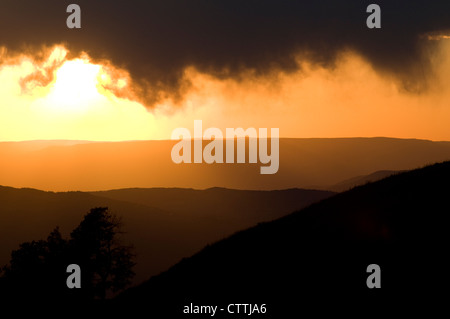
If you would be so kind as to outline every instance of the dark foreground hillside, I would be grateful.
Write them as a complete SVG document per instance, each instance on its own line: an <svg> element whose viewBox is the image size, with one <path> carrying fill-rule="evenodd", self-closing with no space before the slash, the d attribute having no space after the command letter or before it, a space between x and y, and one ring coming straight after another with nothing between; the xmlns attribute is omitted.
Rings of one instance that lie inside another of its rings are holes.
<svg viewBox="0 0 450 319"><path fill-rule="evenodd" d="M449 263L448 259L450 195L450 161L398 175L342 193L276 221L262 224L207 247L195 256L184 260L166 272L153 278L139 286L128 290L107 306L104 310L123 311L144 311L147 318L208 318L210 314L188 316L182 313L185 305L214 305L226 310L217 312L215 317L232 318L251 317L246 314L227 314L226 309L229 303L247 303L266 304L267 314L252 314L258 318L301 318L306 311L317 314L355 314L362 319L374 313L387 314L394 307L402 312L413 312L418 308L428 307L430 311L442 305L448 284ZM369 274L365 270L369 264L378 264L381 268L381 289L369 289L365 283Z"/></svg>

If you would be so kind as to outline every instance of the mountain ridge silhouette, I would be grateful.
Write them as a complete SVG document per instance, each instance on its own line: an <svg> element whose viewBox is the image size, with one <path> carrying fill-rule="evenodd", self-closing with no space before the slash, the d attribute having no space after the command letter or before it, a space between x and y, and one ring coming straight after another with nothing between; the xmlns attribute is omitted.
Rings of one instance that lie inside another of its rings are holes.
<svg viewBox="0 0 450 319"><path fill-rule="evenodd" d="M168 189L131 189L88 193L84 192L49 192L28 188L20 189L0 186L0 266L9 262L11 251L18 248L21 242L43 239L58 225L63 236L67 236L89 210L94 207L109 207L112 212L122 217L124 224L125 240L136 247L137 259L135 285L167 269L181 259L194 254L207 244L226 237L239 230L247 228L263 221L272 220L289 213L294 209L303 207L333 194L332 192L296 189L277 191L246 191L215 188L210 190Z"/></svg>
<svg viewBox="0 0 450 319"><path fill-rule="evenodd" d="M396 309L407 313L414 312L420 307L442 306L442 291L449 281L446 275L450 263L446 255L450 235L448 231L449 213L448 195L450 191L450 162L444 162L391 176L382 180L357 187L323 200L272 222L262 223L206 247L199 253L178 263L167 271L134 288L130 288L115 299L116 308L142 309L143 304L148 314L163 315L173 318L183 317L182 307L188 303L225 305L233 302L266 304L274 319L313 310L316 314L359 313L384 313ZM369 264L378 264L381 268L381 289L369 289L366 284Z"/></svg>

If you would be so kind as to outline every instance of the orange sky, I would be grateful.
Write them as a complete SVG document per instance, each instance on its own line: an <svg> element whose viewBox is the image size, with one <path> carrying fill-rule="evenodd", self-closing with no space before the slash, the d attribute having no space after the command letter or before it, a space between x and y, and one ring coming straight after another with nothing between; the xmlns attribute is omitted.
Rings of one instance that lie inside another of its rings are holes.
<svg viewBox="0 0 450 319"><path fill-rule="evenodd" d="M450 40L441 37L438 51L431 52L434 69L432 75L427 75L429 88L418 94L404 91L396 79L377 73L364 59L352 52L342 52L335 68L330 69L314 66L299 57L298 62L302 70L289 75L275 72L270 76L260 77L245 73L240 83L233 80L219 80L190 68L185 70L185 77L194 85L177 104L169 100L162 102L150 111L137 102L115 96L108 88L125 91L130 89L130 79L125 70L116 69L110 65L92 64L88 55L67 61L67 51L62 45L49 50L45 62L38 63L28 56L7 56L5 49L0 50L0 57L3 62L0 68L0 141L11 141L45 139L99 140L107 141L160 139L169 139L173 130L178 127L193 129L193 119L203 119L203 127L219 127L223 130L227 127L279 128L281 137L363 137L381 136L438 140L450 140L450 86ZM54 79L44 82L30 82L24 86L24 80L31 75L44 74L50 69Z"/></svg>

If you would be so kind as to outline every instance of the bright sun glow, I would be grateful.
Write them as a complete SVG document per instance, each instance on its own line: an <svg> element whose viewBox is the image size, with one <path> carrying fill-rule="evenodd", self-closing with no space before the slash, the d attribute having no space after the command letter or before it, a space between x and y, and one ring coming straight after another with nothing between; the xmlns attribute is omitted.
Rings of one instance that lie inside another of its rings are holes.
<svg viewBox="0 0 450 319"><path fill-rule="evenodd" d="M154 117L142 104L125 99L117 97L106 86L127 90L127 79L116 78L112 79L109 72L111 66L106 67L101 64L92 63L87 55L83 55L79 58L68 60L67 55L68 51L63 47L57 46L50 51L42 53L48 56L47 60L39 63L27 56L18 56L0 65L0 94L2 98L0 105L0 141L43 140L63 139L72 140L110 141L133 140L145 140L155 138L159 132ZM116 71L115 75L123 73Z"/></svg>
<svg viewBox="0 0 450 319"><path fill-rule="evenodd" d="M223 130L230 127L243 127L280 128L280 134L284 137L324 137L381 136L450 140L448 125L450 117L449 99L450 63L450 41L441 41L433 62L434 76L429 79L430 89L419 94L402 91L394 80L377 73L370 64L355 52L345 52L336 62L336 68L330 69L311 64L306 60L300 59L301 71L290 74L279 74L274 77L260 78L242 76L244 80L219 79L191 68L185 69L185 79L194 85L185 92L184 99L178 102L164 101L156 105L150 111L133 98L134 90L132 79L126 70L117 68L108 61L94 63L86 53L71 60L67 50L62 46L35 53L35 57L27 55L1 56L0 65L0 141L59 139L106 141L168 139L176 127L192 127L194 119L202 119L205 127L217 127ZM47 57L46 62L38 58Z"/></svg>
<svg viewBox="0 0 450 319"><path fill-rule="evenodd" d="M80 59L65 62L56 72L56 80L48 96L49 105L55 110L68 111L86 111L94 102L100 98L100 94L97 89L98 82L97 79L102 66L91 64L87 61Z"/></svg>

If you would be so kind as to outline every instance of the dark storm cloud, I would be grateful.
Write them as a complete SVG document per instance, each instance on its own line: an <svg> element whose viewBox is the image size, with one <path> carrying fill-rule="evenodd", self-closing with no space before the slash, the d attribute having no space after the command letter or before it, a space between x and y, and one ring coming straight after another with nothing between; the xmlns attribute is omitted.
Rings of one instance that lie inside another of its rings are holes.
<svg viewBox="0 0 450 319"><path fill-rule="evenodd" d="M450 1L344 1L330 0L316 1L244 0L162 1L40 0L5 0L0 3L0 44L14 51L61 43L65 43L74 55L83 50L95 59L107 59L117 66L127 69L137 84L136 91L150 107L157 98L157 92L164 91L176 95L180 93L182 73L187 66L194 66L199 70L220 77L238 77L241 71L251 69L258 74L263 74L276 68L287 72L296 70L295 54L306 53L311 61L332 67L337 53L344 49L355 50L368 59L378 70L396 75L405 85L409 85L408 79L416 79L419 70L422 75L427 69L427 61L423 57L420 44L420 35L429 32L450 29ZM78 3L82 10L82 30L68 30L65 23L67 17L66 8L69 3ZM380 4L382 11L382 29L366 28L366 7L373 2Z"/></svg>

